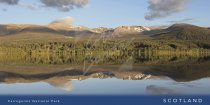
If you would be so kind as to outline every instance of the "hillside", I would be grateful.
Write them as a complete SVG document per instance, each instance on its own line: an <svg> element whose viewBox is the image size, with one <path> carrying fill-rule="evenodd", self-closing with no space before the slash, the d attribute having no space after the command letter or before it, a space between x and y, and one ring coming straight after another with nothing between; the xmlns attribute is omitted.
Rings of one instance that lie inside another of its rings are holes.
<svg viewBox="0 0 210 105"><path fill-rule="evenodd" d="M79 27L75 27L68 25L61 24L57 23L59 24L40 25L36 25L24 24L14 24L0 25L0 36L10 35L21 34L19 33L23 34L27 32L28 33L39 33L44 34L42 33L55 34L67 36L81 35L86 34L94 34L94 32L88 28L80 26Z"/></svg>
<svg viewBox="0 0 210 105"><path fill-rule="evenodd" d="M159 39L172 39L189 40L209 40L210 38L210 30L206 28L193 25L187 24L175 24L166 29L164 29L153 35L152 37L156 39L156 38Z"/></svg>
<svg viewBox="0 0 210 105"><path fill-rule="evenodd" d="M143 38L149 38L141 33L145 31L149 31L151 30L147 27L141 26L122 26L114 28L98 27L100 28L90 28L82 26L72 26L59 23L52 23L54 24L42 25L22 24L12 24L0 25L0 40L31 40L40 39L42 40L48 38L46 39L52 40L57 39L75 38L84 39L88 39L111 38L130 38L137 37L142 39Z"/></svg>
<svg viewBox="0 0 210 105"><path fill-rule="evenodd" d="M104 30L101 34L101 37L106 38L127 38L125 39L130 38L135 38L146 39L150 38L148 36L143 34L143 32L148 31L150 31L150 28L143 26L121 26L117 27L112 29L112 28Z"/></svg>
<svg viewBox="0 0 210 105"><path fill-rule="evenodd" d="M21 24L14 24L0 25L0 40L50 40L54 40L58 39L63 40L71 38L88 39L120 39L118 38L127 39L133 39L131 38L140 39L158 39L177 40L210 40L210 32L209 28L206 28L188 24L175 24L167 28L160 27L156 27L134 26L121 26L114 28L98 27L100 28L90 28L82 26L75 26L67 25L59 23L52 23L54 24L43 25Z"/></svg>

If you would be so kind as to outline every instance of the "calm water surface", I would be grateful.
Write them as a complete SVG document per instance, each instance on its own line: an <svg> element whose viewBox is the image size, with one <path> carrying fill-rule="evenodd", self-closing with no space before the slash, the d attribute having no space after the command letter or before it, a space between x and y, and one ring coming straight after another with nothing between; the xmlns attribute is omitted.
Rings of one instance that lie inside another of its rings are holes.
<svg viewBox="0 0 210 105"><path fill-rule="evenodd" d="M4 61L0 59L0 95L46 95L50 94L59 95L156 95L167 94L198 95L210 95L210 90L209 92L210 84L210 60L208 56L202 57L168 57L162 58L134 57L130 56L125 59L119 57L111 59L103 59L103 61L99 61L95 58L85 58L80 61L69 62L65 60L53 61L52 60L48 61L41 59L36 60L32 59L26 60L21 59L13 60L8 59ZM51 63L53 62L61 62L59 63Z"/></svg>

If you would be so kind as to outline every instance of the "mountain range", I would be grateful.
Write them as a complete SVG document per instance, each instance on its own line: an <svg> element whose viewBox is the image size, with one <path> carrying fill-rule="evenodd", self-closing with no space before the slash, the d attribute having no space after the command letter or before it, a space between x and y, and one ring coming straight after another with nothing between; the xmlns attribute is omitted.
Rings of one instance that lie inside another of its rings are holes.
<svg viewBox="0 0 210 105"><path fill-rule="evenodd" d="M209 28L201 27L189 24L175 24L171 26L166 28L156 27L136 26L121 26L114 28L98 27L100 28L90 28L82 26L75 26L67 25L59 23L53 23L55 24L43 25L22 24L10 24L0 25L0 39L11 38L9 39L14 38L14 39L19 38L19 39L23 38L28 39L26 38L31 38L33 39L38 37L41 38L45 37L68 38L80 37L80 38L88 36L93 36L96 38L127 38L134 37L142 38L163 39L168 39L189 40L204 40L210 39L210 30Z"/></svg>

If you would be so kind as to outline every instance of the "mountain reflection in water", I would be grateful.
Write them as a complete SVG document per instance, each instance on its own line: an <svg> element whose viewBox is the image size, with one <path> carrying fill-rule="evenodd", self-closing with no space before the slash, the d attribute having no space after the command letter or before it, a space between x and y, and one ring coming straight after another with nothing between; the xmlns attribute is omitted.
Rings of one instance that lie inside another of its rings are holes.
<svg viewBox="0 0 210 105"><path fill-rule="evenodd" d="M155 95L166 94L210 94L208 91L210 78L210 60L208 56L200 57L172 57L174 56L163 58L165 57L153 57L155 58L147 57L138 57L128 56L127 59L119 57L114 57L111 59L107 58L103 58L103 61L90 57L90 59L84 58L77 61L77 63L73 62L65 63L65 60L61 65L60 63L52 64L50 63L55 62L60 62L58 61L47 61L41 59L42 63L40 63L40 58L39 61L29 60L21 63L16 60L12 60L0 61L0 94L4 95L5 94L97 94L101 95L106 94L137 94L144 95L151 94ZM28 88L23 90L19 87L23 87ZM42 83L48 83L49 85L44 84Z"/></svg>

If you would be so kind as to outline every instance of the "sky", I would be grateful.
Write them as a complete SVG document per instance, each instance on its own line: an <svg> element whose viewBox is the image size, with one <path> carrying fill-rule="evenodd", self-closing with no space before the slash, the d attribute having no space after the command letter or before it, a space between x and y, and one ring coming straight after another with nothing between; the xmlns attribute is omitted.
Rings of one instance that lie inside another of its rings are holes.
<svg viewBox="0 0 210 105"><path fill-rule="evenodd" d="M201 26L210 27L210 0L0 0L0 24L48 24L52 23L59 22L65 23L77 26L98 27L115 27L125 25L136 25L149 26L170 25L176 23L188 23Z"/></svg>

